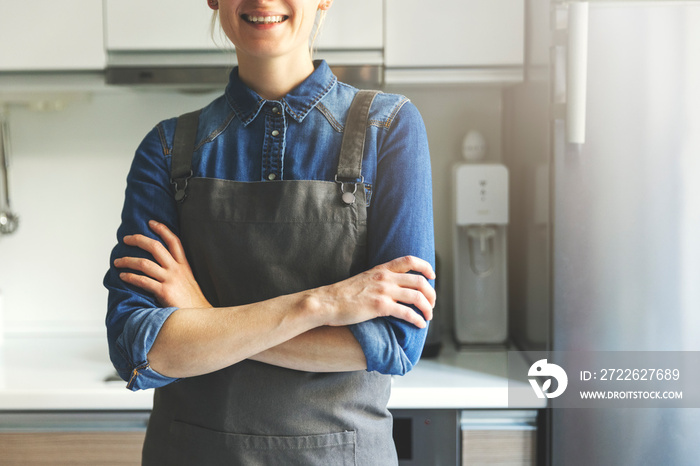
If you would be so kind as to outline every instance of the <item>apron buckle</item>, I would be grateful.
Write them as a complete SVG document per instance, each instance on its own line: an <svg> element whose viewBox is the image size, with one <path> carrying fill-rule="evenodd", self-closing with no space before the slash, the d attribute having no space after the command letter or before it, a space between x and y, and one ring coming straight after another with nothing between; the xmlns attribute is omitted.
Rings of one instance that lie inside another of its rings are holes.
<svg viewBox="0 0 700 466"><path fill-rule="evenodd" d="M170 182L175 188L174 198L178 202L183 202L187 196L186 192L188 181L193 175L193 171L191 169L186 177L182 178L174 179L171 178Z"/></svg>
<svg viewBox="0 0 700 466"><path fill-rule="evenodd" d="M340 185L341 197L342 201L347 205L354 205L356 198L355 194L357 190L358 185L364 183L364 177L360 175L360 182L356 179L350 182L347 182L339 179L338 175L335 175L335 181ZM346 191L345 184L353 185L353 189L352 192Z"/></svg>

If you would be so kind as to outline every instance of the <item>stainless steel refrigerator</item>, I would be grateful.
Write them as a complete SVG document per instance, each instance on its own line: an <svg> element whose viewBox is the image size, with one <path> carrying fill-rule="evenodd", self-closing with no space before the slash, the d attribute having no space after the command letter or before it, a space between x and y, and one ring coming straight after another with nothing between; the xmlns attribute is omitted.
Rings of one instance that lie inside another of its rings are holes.
<svg viewBox="0 0 700 466"><path fill-rule="evenodd" d="M606 1L572 2L533 0L529 1L526 82L506 91L504 129L506 158L513 180L511 203L514 217L509 247L511 336L520 349L563 351L700 351L700 1ZM611 409L550 409L543 449L549 465L700 465L700 410L692 408L615 408Z"/></svg>

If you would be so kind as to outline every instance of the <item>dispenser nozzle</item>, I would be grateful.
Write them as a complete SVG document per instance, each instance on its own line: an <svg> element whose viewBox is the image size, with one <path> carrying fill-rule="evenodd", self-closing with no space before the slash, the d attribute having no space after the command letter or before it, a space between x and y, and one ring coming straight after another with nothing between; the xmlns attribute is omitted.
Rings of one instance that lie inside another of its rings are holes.
<svg viewBox="0 0 700 466"><path fill-rule="evenodd" d="M476 226L471 226L467 228L467 235L469 240L470 258L470 266L473 272L478 276L484 276L489 274L493 269L493 241L497 232L495 228L487 225L480 225ZM478 241L478 251L474 246Z"/></svg>

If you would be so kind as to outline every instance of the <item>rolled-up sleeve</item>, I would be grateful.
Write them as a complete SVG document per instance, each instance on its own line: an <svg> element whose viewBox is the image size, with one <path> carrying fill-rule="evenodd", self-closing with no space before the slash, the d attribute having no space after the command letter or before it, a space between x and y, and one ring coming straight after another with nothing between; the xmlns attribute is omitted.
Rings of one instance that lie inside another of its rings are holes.
<svg viewBox="0 0 700 466"><path fill-rule="evenodd" d="M167 225L173 232L178 233L177 210L169 187L169 156L164 149L163 129L157 127L147 135L136 152L127 180L127 185L120 226L117 232L117 244L110 255L110 265L103 282L108 291L108 306L106 322L110 359L118 373L127 383L127 389L136 390L163 386L177 380L161 375L149 367L147 355L165 321L177 308L161 308L153 296L138 288L128 285L118 277L123 270L114 267L113 263L116 258L130 256L154 259L142 249L124 245L123 236L140 233L157 239L148 227L148 221L154 219Z"/></svg>
<svg viewBox="0 0 700 466"><path fill-rule="evenodd" d="M405 102L388 129L378 139L379 143L376 178L373 188L372 202L368 211L368 265L372 267L406 255L412 255L426 260L435 268L435 257L432 194L432 180L428 142L424 123L417 108L410 102ZM350 329L360 344L367 360L367 370L385 374L402 375L410 371L420 358L427 334L427 328L421 329L400 319L389 317L379 318L353 325Z"/></svg>

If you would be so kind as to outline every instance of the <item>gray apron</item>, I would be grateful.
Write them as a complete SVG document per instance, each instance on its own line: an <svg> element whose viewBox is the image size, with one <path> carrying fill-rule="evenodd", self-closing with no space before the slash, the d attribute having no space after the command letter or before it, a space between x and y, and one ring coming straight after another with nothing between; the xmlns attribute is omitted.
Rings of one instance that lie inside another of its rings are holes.
<svg viewBox="0 0 700 466"><path fill-rule="evenodd" d="M366 269L366 197L360 173L369 108L376 92L362 90L353 101L345 128L336 182L316 181L241 182L204 178L191 178L191 159L196 137L198 113L184 115L178 120L173 151L173 180L176 198L180 203L180 236L197 280L208 300L216 307L242 305L337 282ZM395 465L397 459L392 437L392 418L386 407L390 393L390 377L373 372L316 373L292 370L249 360L243 361L213 373L184 379L156 390L143 452L143 465Z"/></svg>

